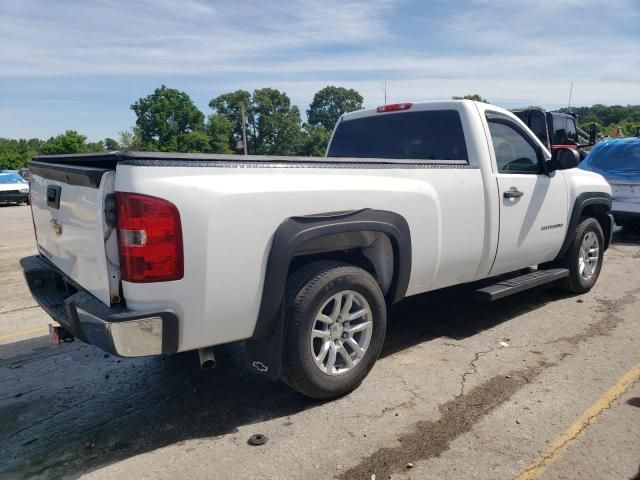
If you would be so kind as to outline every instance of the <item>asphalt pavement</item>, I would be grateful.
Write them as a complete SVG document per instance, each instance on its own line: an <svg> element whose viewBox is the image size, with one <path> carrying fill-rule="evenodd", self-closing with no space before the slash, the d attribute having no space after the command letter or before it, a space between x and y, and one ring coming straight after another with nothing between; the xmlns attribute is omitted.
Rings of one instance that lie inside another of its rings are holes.
<svg viewBox="0 0 640 480"><path fill-rule="evenodd" d="M214 371L200 372L195 353L138 359L121 359L79 342L50 346L46 335L49 318L35 305L22 278L18 259L35 251L29 207L0 207L0 478L179 479L478 479L640 479L640 234L617 229L597 285L588 295L570 296L548 285L489 304L473 303L465 288L454 288L410 298L391 309L387 341L381 358L361 387L351 394L331 402L313 402L282 384L262 379L245 368L241 343L217 348L218 365ZM253 433L267 435L266 444L253 447L246 442Z"/></svg>

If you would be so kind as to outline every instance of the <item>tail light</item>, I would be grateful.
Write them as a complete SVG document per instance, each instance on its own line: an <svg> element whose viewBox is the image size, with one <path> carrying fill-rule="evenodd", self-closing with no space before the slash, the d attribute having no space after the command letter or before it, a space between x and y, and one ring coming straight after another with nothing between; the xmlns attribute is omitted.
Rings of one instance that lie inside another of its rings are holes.
<svg viewBox="0 0 640 480"><path fill-rule="evenodd" d="M175 205L168 201L152 196L123 192L116 192L118 242L122 280L141 283L179 280L183 278L184 262L181 223L179 213Z"/></svg>
<svg viewBox="0 0 640 480"><path fill-rule="evenodd" d="M376 109L376 112L379 113L397 111L406 110L410 109L413 105L413 103L400 103L396 104L390 104L382 106L378 106Z"/></svg>

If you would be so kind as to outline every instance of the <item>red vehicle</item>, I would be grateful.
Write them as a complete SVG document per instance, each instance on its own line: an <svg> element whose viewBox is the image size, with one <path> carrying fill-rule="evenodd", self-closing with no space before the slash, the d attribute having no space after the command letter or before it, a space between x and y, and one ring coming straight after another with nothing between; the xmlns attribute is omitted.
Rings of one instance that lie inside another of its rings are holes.
<svg viewBox="0 0 640 480"><path fill-rule="evenodd" d="M591 124L590 128L588 133L579 128L577 115L572 113L554 112L548 112L539 108L526 108L528 109L513 110L513 113L525 123L547 147L551 152L556 149L561 148L570 148L579 149L594 145L596 141L597 127L595 123Z"/></svg>

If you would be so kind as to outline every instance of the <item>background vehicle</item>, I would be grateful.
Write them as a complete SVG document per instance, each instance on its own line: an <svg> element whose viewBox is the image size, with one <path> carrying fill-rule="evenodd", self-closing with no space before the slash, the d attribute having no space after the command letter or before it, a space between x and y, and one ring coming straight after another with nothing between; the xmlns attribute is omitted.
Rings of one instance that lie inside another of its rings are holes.
<svg viewBox="0 0 640 480"><path fill-rule="evenodd" d="M597 127L595 123L591 125L589 133L585 132L578 127L578 120L577 115L568 113L558 112L548 112L542 109L536 108L523 109L513 110L513 113L525 123L549 150L553 152L556 148L582 148L591 146L596 143Z"/></svg>
<svg viewBox="0 0 640 480"><path fill-rule="evenodd" d="M0 203L29 203L29 184L16 171L10 170L0 170Z"/></svg>
<svg viewBox="0 0 640 480"><path fill-rule="evenodd" d="M552 157L531 131L509 111L471 100L387 105L343 115L336 126L325 158L271 157L138 152L40 157L31 162L32 212L40 256L22 259L26 277L36 301L70 334L120 356L139 356L199 349L202 366L213 364L212 346L242 340L247 342L251 367L270 378L281 378L298 390L313 398L330 398L349 392L363 380L379 356L385 336L387 305L412 295L462 283L485 281L476 287L477 298L490 301L555 280L574 294L588 291L596 283L612 230L610 187L600 175L575 168L579 160L576 150L558 149ZM525 275L521 270L537 265L541 268Z"/></svg>
<svg viewBox="0 0 640 480"><path fill-rule="evenodd" d="M640 138L636 137L614 139L610 138L600 141L591 151L584 162L580 164L580 168L598 173L604 176L611 185L613 194L612 212L616 221L619 225L640 227Z"/></svg>

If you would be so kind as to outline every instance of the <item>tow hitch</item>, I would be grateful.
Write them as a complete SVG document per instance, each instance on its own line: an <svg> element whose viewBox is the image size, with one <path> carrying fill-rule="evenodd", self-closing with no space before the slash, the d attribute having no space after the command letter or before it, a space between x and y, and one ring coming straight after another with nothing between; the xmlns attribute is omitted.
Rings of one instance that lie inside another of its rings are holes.
<svg viewBox="0 0 640 480"><path fill-rule="evenodd" d="M52 344L58 345L62 342L68 343L74 341L74 336L60 325L61 324L55 323L51 323L48 325L49 329L49 339Z"/></svg>

